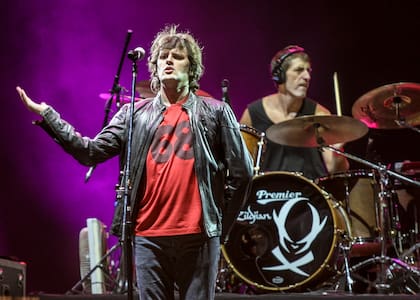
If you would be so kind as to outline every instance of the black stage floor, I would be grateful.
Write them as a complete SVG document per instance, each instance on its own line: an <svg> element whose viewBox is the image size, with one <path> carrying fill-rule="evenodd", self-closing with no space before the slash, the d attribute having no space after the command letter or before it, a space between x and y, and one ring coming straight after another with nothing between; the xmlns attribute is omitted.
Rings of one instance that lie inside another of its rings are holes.
<svg viewBox="0 0 420 300"><path fill-rule="evenodd" d="M413 295L403 294L388 295L378 294L351 294L330 292L320 293L274 293L258 295L249 295L230 293L217 293L215 299L218 300L233 299L237 300L242 299L251 300L249 299L274 300L316 300L320 299L327 300L356 299L385 300L392 299L420 299L420 294ZM127 299L127 295L70 295L48 294L37 295L39 300L123 300ZM138 299L135 295L134 300Z"/></svg>

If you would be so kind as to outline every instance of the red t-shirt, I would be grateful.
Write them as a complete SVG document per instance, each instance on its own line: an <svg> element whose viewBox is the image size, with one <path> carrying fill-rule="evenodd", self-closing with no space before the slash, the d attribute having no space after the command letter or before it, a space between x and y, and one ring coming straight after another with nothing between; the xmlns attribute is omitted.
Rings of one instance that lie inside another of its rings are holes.
<svg viewBox="0 0 420 300"><path fill-rule="evenodd" d="M176 103L168 107L164 113L164 118L157 130L148 153L146 164L146 184L144 196L141 200L135 230L136 235L143 236L169 236L202 232L202 212L201 203L197 180L194 168L194 157L191 131L187 112L182 107L182 103Z"/></svg>

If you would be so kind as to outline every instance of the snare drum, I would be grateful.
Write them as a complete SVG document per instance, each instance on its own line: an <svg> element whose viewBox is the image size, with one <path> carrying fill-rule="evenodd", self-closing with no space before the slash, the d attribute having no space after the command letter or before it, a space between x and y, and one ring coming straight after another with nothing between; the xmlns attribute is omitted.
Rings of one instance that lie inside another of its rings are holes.
<svg viewBox="0 0 420 300"><path fill-rule="evenodd" d="M248 126L244 124L240 124L240 130L248 150L252 157L254 161L254 175L258 174L260 169L264 148L265 142L266 144L265 138L265 134L252 127Z"/></svg>
<svg viewBox="0 0 420 300"><path fill-rule="evenodd" d="M343 237L350 229L345 211L330 199L328 194L303 176L287 172L270 172L263 175L255 176L252 181L250 195L245 205L241 210L231 229L228 240L222 247L222 252L229 265L238 276L247 283L263 290L272 291L299 291L316 288L328 278L333 275L337 274L337 263L339 244Z"/></svg>

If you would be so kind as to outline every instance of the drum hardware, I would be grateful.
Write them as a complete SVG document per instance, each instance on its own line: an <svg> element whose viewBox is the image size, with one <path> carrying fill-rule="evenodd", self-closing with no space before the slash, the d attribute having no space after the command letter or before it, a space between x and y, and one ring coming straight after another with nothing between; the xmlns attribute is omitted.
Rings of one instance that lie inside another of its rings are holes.
<svg viewBox="0 0 420 300"><path fill-rule="evenodd" d="M347 234L343 232L343 236L342 240L339 244L339 248L342 254L342 255L344 262L343 264L345 280L345 288L348 292L353 293L353 287L354 281L352 277L351 278L350 265L350 261L349 261L351 246L351 233L347 233ZM337 283L336 289L338 289L339 283L338 279L337 281L338 285ZM343 277L343 274L339 274L339 276Z"/></svg>
<svg viewBox="0 0 420 300"><path fill-rule="evenodd" d="M393 277L388 275L392 268L400 268L414 276L419 276L420 272L415 268L410 266L399 259L386 256L387 244L390 239L390 231L389 216L390 190L389 176L395 177L407 183L420 187L420 182L415 181L399 173L389 170L383 165L377 164L367 161L328 145L322 143L322 138L320 138L321 143L319 147L324 148L366 165L375 170L379 173L379 178L380 187L379 196L379 205L378 209L379 213L379 229L380 255L365 260L357 264L350 268L351 274L369 264L379 264L378 278L376 279L375 286L379 293L386 293L390 292ZM391 279L391 284L388 279Z"/></svg>
<svg viewBox="0 0 420 300"><path fill-rule="evenodd" d="M414 265L420 257L420 251L416 248L409 247L410 251L406 250L408 246L416 245L419 241L419 212L417 200L420 196L420 189L411 186L403 183L398 180L394 180L393 185L395 189L395 196L397 199L396 206L398 210L395 216L400 226L401 230L397 231L396 242L398 247L397 252L400 258L409 264ZM420 162L410 161L405 161L401 162L395 162L388 167L411 178L418 181L420 177ZM404 217L400 221L400 213Z"/></svg>
<svg viewBox="0 0 420 300"><path fill-rule="evenodd" d="M409 264L413 265L415 263L414 261L409 258L411 258L411 254L418 250L420 247L420 243L416 243L408 249L403 252L400 256L400 259L404 260Z"/></svg>
<svg viewBox="0 0 420 300"><path fill-rule="evenodd" d="M230 271L223 257L220 257L218 270L218 274L216 280L216 292L220 293L221 292L228 292L228 284L230 273Z"/></svg>
<svg viewBox="0 0 420 300"><path fill-rule="evenodd" d="M375 287L380 293L388 293L391 285L387 282L387 272L389 272L391 267L398 266L410 273L418 276L419 272L398 259L391 258L386 256L387 244L390 239L389 204L388 206L390 196L389 187L389 175L414 185L420 187L420 183L400 174L387 169L382 165L375 164L340 150L329 145L351 141L361 137L367 133L368 127L360 121L348 117L328 116L306 116L300 117L273 125L267 131L267 137L275 142L298 147L319 147L320 151L326 149L368 166L379 173L378 215L380 255L368 259L350 268L350 274L346 273L346 278L350 278L347 283L350 287L352 282L351 277L356 270L367 265L374 263L379 264L379 268L378 277L375 283ZM393 264L387 267L386 264Z"/></svg>
<svg viewBox="0 0 420 300"><path fill-rule="evenodd" d="M357 264L353 265L350 269L353 279L357 276L355 272L369 265L373 264L378 265L381 269L377 272L381 276L380 281L376 280L376 282L365 281L375 287L379 293L388 293L393 292L390 288L394 285L394 281L399 277L403 276L417 282L420 275L420 271L405 263L399 259L386 256L377 256L375 257L369 258ZM397 272L402 270L406 272L402 274ZM389 267L385 268L384 267L386 263ZM418 286L416 293L420 290Z"/></svg>
<svg viewBox="0 0 420 300"><path fill-rule="evenodd" d="M254 170L254 175L256 175L260 174L260 170L262 162L262 157L264 149L265 143L266 145L265 137L265 133L263 132L259 133L261 134L260 138L258 142L258 150Z"/></svg>
<svg viewBox="0 0 420 300"><path fill-rule="evenodd" d="M240 130L248 150L254 162L254 175L259 175L261 166L264 149L266 142L265 133L261 132L254 128L244 124L240 124Z"/></svg>
<svg viewBox="0 0 420 300"><path fill-rule="evenodd" d="M131 99L131 96L127 95L119 95L119 98L122 104L129 103ZM100 93L99 96L99 98L106 100L113 97L112 96L110 93ZM139 101L144 98L136 97L135 96L135 101Z"/></svg>
<svg viewBox="0 0 420 300"><path fill-rule="evenodd" d="M329 192L336 202L340 203L345 209L349 218L352 231L351 237L352 241L352 246L350 256L353 257L367 256L380 253L380 245L377 238L379 234L379 222L378 201L377 197L379 188L377 183L377 179L374 172L366 170L352 170L340 173L337 173L324 177L316 179L316 183L327 192Z"/></svg>
<svg viewBox="0 0 420 300"><path fill-rule="evenodd" d="M378 242L375 246L375 256L364 260L349 268L348 255L344 255L344 273L340 274L345 277L347 290L351 292L354 279L360 279L356 271L376 263L378 272L374 282L364 279L372 287L383 293L390 292L400 280L416 282L419 271L397 258L386 257L388 244L394 233L389 219L390 201L390 187L388 176L399 179L405 182L419 187L420 183L405 176L387 169L382 165L375 164L339 150L329 145L348 142L360 138L368 132L368 128L365 123L348 117L336 116L303 116L273 125L266 131L267 137L274 142L290 146L303 147L317 147L322 151L326 149L368 166L379 175L379 188L376 192L378 200L375 204L378 226L373 230L378 236ZM283 289L296 290L296 286L291 285ZM414 289L406 284L404 288L408 291ZM342 253L346 253L346 247L340 246ZM354 241L351 242L350 252L355 245Z"/></svg>
<svg viewBox="0 0 420 300"><path fill-rule="evenodd" d="M420 125L420 84L401 82L382 86L372 90L360 97L354 104L352 108L352 113L355 118L366 124L369 128L382 129L389 129L408 128L420 133L420 130L414 126Z"/></svg>

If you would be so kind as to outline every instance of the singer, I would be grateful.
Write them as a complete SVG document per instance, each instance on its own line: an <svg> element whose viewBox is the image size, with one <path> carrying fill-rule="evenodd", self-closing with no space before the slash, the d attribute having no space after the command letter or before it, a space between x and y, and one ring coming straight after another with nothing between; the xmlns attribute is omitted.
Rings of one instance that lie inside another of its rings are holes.
<svg viewBox="0 0 420 300"><path fill-rule="evenodd" d="M220 252L220 240L226 238L240 207L252 175L252 160L242 138L239 125L233 112L227 103L208 97L196 96L203 70L201 47L190 33L179 31L177 25L170 25L159 32L152 43L148 60L152 90L157 93L155 97L144 99L135 103L134 113L133 142L130 174L133 174L130 202L133 212L132 216L136 275L140 299L174 299L176 285L180 299L214 299ZM22 88L17 87L17 91L26 108L40 115L42 119L38 124L55 138L57 142L81 164L91 166L119 155L123 162L127 139L127 125L129 105L124 105L101 132L95 138L83 137L49 105L33 101ZM121 204L118 201L111 230L116 236L121 234ZM132 59L141 59L142 51L134 51Z"/></svg>

